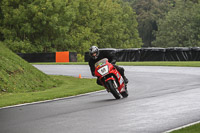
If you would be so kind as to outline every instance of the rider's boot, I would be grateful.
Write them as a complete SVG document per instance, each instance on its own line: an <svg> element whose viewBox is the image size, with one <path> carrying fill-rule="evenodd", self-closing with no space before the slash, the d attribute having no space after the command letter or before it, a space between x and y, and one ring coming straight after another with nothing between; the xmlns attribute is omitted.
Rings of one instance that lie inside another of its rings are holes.
<svg viewBox="0 0 200 133"><path fill-rule="evenodd" d="M127 77L123 75L122 77L123 77L125 84L128 84L129 80L126 78Z"/></svg>

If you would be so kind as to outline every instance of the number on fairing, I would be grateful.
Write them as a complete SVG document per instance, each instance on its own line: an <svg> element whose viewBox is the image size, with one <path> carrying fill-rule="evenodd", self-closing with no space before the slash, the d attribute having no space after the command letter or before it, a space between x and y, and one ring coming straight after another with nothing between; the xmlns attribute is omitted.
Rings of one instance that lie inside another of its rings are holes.
<svg viewBox="0 0 200 133"><path fill-rule="evenodd" d="M106 69L104 68L102 68L101 71L101 73L105 73Z"/></svg>
<svg viewBox="0 0 200 133"><path fill-rule="evenodd" d="M98 73L102 75L102 76L108 73L108 66L106 66L108 65L104 66L98 70Z"/></svg>

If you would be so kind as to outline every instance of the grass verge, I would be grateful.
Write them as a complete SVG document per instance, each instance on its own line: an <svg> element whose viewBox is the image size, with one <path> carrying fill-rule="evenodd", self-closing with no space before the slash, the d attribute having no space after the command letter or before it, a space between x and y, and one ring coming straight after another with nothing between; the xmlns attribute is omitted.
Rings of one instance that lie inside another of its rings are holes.
<svg viewBox="0 0 200 133"><path fill-rule="evenodd" d="M19 104L34 102L38 101L47 100L64 97L72 96L85 93L91 92L104 89L103 87L96 85L96 79L83 79L73 77L63 76L55 76L51 75L50 77L58 81L58 85L59 86L48 89L39 91L32 92L14 93L0 93L0 107L2 107Z"/></svg>
<svg viewBox="0 0 200 133"><path fill-rule="evenodd" d="M117 62L117 65L130 66L172 66L187 67L200 67L200 61L157 61L153 62L149 61L150 62ZM30 64L39 65L88 65L88 62L71 62L67 63L32 63Z"/></svg>
<svg viewBox="0 0 200 133"><path fill-rule="evenodd" d="M173 133L199 133L200 131L200 123L187 127L177 130L170 132Z"/></svg>

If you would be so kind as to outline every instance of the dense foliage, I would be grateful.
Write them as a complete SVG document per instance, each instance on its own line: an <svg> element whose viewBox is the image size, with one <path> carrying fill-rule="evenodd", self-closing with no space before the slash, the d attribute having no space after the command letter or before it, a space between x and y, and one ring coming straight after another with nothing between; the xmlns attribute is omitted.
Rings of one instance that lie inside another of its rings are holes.
<svg viewBox="0 0 200 133"><path fill-rule="evenodd" d="M138 29L140 37L141 37L144 44L143 46L146 47L152 47L152 41L156 39L155 35L153 33L155 30L156 32L158 28L157 25L157 21L165 16L166 12L168 12L174 5L174 0L127 0L130 2L132 8L135 9L135 10L137 14L138 15L137 20L139 24Z"/></svg>
<svg viewBox="0 0 200 133"><path fill-rule="evenodd" d="M200 33L199 28L199 13L200 7L199 9L200 0L125 0L123 1L128 1L136 12L138 16L137 19L139 24L138 28L141 39L142 38L144 45L142 46L147 47L157 46L160 47L185 47L192 46L190 47L199 46L199 37Z"/></svg>
<svg viewBox="0 0 200 133"><path fill-rule="evenodd" d="M137 30L137 26L136 15L132 8L127 4L119 0L115 1L111 0L2 0L0 8L0 15L1 19L0 24L0 34L4 35L0 39L5 41L8 47L15 52L20 52L24 53L29 52L49 52L61 50L66 50L75 51L82 54L92 45L96 45L100 47L128 48L135 47L141 47L142 43Z"/></svg>
<svg viewBox="0 0 200 133"><path fill-rule="evenodd" d="M42 52L48 52L68 50L77 52L82 55L92 45L96 45L102 48L110 47L115 48L125 48L152 47L195 47L200 46L200 26L199 22L200 18L200 0L119 0L0 0L0 41L4 41L7 46L12 50L19 53Z"/></svg>
<svg viewBox="0 0 200 133"><path fill-rule="evenodd" d="M169 11L167 15L166 15L164 19L159 20L158 29L156 33L156 40L153 42L154 46L167 47L196 47L200 47L200 3L197 2L199 1L192 1L186 0L188 1L177 0L176 7Z"/></svg>

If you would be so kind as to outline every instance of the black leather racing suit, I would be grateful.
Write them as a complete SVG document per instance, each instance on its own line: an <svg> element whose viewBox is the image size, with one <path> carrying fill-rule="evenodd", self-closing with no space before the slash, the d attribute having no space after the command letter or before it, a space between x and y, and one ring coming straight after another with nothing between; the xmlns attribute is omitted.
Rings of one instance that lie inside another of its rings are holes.
<svg viewBox="0 0 200 133"><path fill-rule="evenodd" d="M115 65L116 61L116 59L115 55L111 52L99 51L99 55L97 59L94 59L90 58L89 63L90 69L93 76L95 76L95 63L104 58L107 58L110 63L117 69L122 76L123 78L124 76L124 68L122 67L118 67L120 66ZM98 78L97 79L97 83L98 85L102 85Z"/></svg>

